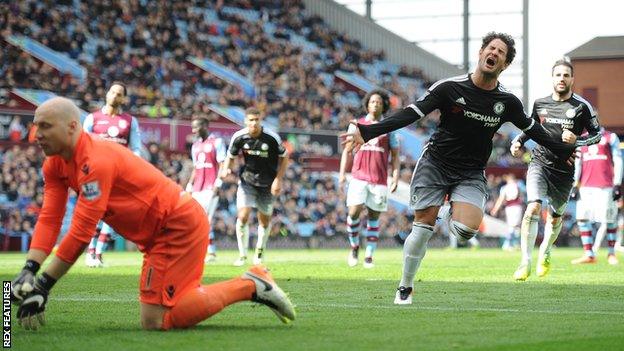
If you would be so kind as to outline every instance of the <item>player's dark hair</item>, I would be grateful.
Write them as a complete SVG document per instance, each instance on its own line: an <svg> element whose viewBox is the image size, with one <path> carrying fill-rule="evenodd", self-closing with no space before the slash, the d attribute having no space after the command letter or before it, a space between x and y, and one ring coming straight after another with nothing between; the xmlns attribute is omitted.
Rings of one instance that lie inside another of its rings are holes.
<svg viewBox="0 0 624 351"><path fill-rule="evenodd" d="M245 116L249 115L253 115L260 116L261 114L259 109L255 107L250 107L245 110Z"/></svg>
<svg viewBox="0 0 624 351"><path fill-rule="evenodd" d="M193 120L197 120L203 126L208 127L209 125L209 120L207 118L203 117L198 117L193 119Z"/></svg>
<svg viewBox="0 0 624 351"><path fill-rule="evenodd" d="M124 96L127 96L127 88L125 84L119 81L113 81L111 85L109 86L111 87L115 85L118 85L122 87L123 89Z"/></svg>
<svg viewBox="0 0 624 351"><path fill-rule="evenodd" d="M485 37L483 37L482 42L481 49L483 49L493 40L498 39L504 42L508 48L506 58L506 63L509 64L512 62L516 55L515 42L513 38L509 35L505 33L493 32L494 31L487 33Z"/></svg>
<svg viewBox="0 0 624 351"><path fill-rule="evenodd" d="M368 113L368 105L370 98L374 95L379 95L382 99L383 105L382 110L382 114L384 114L389 110L390 106L390 99L388 94L385 90L376 89L367 93L364 98L363 97L362 103L365 113Z"/></svg>
<svg viewBox="0 0 624 351"><path fill-rule="evenodd" d="M551 76L554 72L554 68L558 66L564 66L569 67L571 72L571 76L574 76L574 69L572 64L568 61L564 59L560 59L555 62L552 67Z"/></svg>

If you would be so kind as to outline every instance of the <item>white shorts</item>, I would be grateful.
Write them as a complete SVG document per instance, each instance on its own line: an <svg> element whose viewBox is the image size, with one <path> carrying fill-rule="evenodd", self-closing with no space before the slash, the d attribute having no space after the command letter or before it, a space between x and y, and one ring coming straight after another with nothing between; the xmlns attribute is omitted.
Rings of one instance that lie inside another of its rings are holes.
<svg viewBox="0 0 624 351"><path fill-rule="evenodd" d="M378 212L383 212L387 211L388 203L387 195L388 193L388 186L377 184L372 184L362 180L352 178L349 183L346 200L346 205L349 207L365 204L369 208Z"/></svg>
<svg viewBox="0 0 624 351"><path fill-rule="evenodd" d="M576 219L602 223L615 223L617 216L617 207L616 203L613 199L612 188L607 188L580 187L579 191L580 199L576 205Z"/></svg>
<svg viewBox="0 0 624 351"><path fill-rule="evenodd" d="M215 212L218 205L219 197L214 195L214 191L211 189L204 190L191 193L192 197L197 200L204 210L208 216L209 222L211 222Z"/></svg>
<svg viewBox="0 0 624 351"><path fill-rule="evenodd" d="M509 206L505 207L506 222L509 226L514 227L519 227L521 224L522 219L523 215L523 206L521 205L513 205Z"/></svg>

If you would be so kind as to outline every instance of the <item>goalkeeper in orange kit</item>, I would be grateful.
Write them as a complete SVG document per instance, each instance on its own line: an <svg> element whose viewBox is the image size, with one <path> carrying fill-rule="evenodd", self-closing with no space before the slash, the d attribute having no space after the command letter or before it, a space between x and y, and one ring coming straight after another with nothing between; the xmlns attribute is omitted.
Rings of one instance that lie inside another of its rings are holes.
<svg viewBox="0 0 624 351"><path fill-rule="evenodd" d="M82 131L77 107L68 99L58 97L45 102L35 111L36 139L47 157L43 166L44 184L44 201L33 235L25 266L12 283L12 297L19 306L17 316L21 325L27 329L36 329L45 323L44 314L50 290L75 262L87 245L98 221L102 219L127 239L136 243L144 254L140 283L141 322L144 329L166 329L190 327L215 314L232 303L249 300L269 306L284 323L295 319L295 312L291 302L262 265L253 266L239 278L207 285L200 285L208 242L209 223L201 206L178 186L150 164L135 155L125 147L93 137ZM56 243L65 209L69 188L79 193L71 226L47 268L40 276L36 274Z"/></svg>

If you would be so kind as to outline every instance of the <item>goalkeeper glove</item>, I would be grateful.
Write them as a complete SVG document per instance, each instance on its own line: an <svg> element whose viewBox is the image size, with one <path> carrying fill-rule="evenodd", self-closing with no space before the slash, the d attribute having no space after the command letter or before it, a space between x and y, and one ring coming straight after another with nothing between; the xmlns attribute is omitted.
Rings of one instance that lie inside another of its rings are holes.
<svg viewBox="0 0 624 351"><path fill-rule="evenodd" d="M40 267L39 263L33 260L27 260L25 265L22 270L15 279L11 282L11 301L16 304L23 300L24 296L33 291L35 280L35 276L38 271Z"/></svg>
<svg viewBox="0 0 624 351"><path fill-rule="evenodd" d="M19 324L27 330L36 330L45 324L45 309L48 298L49 291L57 280L44 273L36 279L33 291L26 295L18 309L17 315L19 319Z"/></svg>

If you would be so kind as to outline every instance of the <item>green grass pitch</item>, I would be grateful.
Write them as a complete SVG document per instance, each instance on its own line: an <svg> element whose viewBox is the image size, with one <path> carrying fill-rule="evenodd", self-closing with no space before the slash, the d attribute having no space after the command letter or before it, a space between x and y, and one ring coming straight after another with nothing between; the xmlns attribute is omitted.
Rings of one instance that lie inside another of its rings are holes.
<svg viewBox="0 0 624 351"><path fill-rule="evenodd" d="M147 332L140 329L137 295L141 260L139 253L107 253L108 268L90 269L83 266L83 259L53 288L47 308L47 326L36 332L25 332L13 318L13 349L20 350L272 350L624 350L624 265L610 266L606 263L605 250L601 251L598 265L572 266L569 261L581 254L581 249L557 249L553 254L553 268L549 276L541 279L533 275L524 283L514 282L511 278L519 259L519 252L510 253L492 249L447 251L430 249L418 273L413 306L394 306L393 299L402 268L401 250L380 248L377 253L375 268L369 270L361 267L349 268L346 264L347 250L268 250L267 263L281 287L289 293L297 308L297 321L283 326L268 308L250 303L236 304L191 329L165 332ZM204 284L243 274L245 268L230 266L236 256L234 251L220 251L217 263L205 266ZM0 255L0 275L4 281L12 279L24 263L24 254L4 254Z"/></svg>

